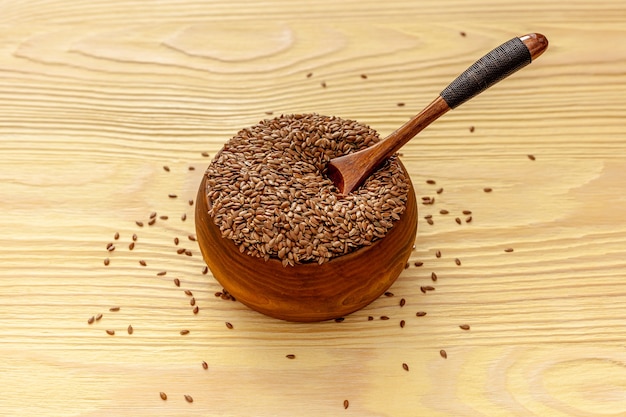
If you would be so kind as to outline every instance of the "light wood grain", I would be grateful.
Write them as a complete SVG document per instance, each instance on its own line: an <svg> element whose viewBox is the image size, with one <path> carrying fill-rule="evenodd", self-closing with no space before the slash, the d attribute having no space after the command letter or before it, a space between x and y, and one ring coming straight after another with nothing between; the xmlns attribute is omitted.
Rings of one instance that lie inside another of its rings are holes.
<svg viewBox="0 0 626 417"><path fill-rule="evenodd" d="M580 1L346 1L234 2L46 1L5 1L0 4L0 353L0 415L75 416L309 415L410 416L585 416L626 414L626 224L625 220L626 158L626 6L622 0ZM296 324L274 320L214 296L221 288L204 268L197 245L186 237L194 231L192 200L210 157L239 129L280 113L315 112L360 120L386 135L414 115L471 62L505 40L530 32L542 32L550 41L550 49L534 64L438 121L403 148L403 158L419 196L437 196L434 206L421 206L417 243L408 267L392 287L393 297L383 297L339 323ZM139 229L135 220L147 221L152 211L170 218ZM195 316L183 289L191 289L201 311ZM431 284L431 271L438 275L435 292L422 294L419 286ZM472 210L472 222L459 225L453 220L464 210ZM172 239L177 236L193 256L178 255ZM105 251L115 232L121 233L113 254ZM134 251L127 250L133 233L139 235ZM86 320L100 312L104 317L90 326ZM433 213L434 226L422 219Z"/></svg>

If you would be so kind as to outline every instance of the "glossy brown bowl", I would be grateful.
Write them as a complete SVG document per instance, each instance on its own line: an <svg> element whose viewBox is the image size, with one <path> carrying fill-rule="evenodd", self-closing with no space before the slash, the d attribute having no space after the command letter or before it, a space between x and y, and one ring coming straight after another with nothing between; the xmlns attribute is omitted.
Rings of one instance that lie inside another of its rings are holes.
<svg viewBox="0 0 626 417"><path fill-rule="evenodd" d="M209 216L206 185L206 176L204 176L199 187L196 203L195 219L197 238L204 259L216 280L239 301L252 309L272 317L289 321L310 322L339 318L363 308L384 293L394 282L403 270L412 250L416 236L417 222L417 203L410 179L406 209L385 236L372 244L345 255L336 257L322 264L308 263L285 266L277 259L271 258L267 261L261 258L242 253L232 240L222 237L219 228ZM401 166L408 179L405 167Z"/></svg>

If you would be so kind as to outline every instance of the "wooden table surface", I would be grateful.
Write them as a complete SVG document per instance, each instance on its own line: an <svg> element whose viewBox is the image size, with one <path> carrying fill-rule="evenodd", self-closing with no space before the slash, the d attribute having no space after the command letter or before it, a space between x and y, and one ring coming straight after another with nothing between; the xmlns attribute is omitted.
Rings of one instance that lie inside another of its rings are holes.
<svg viewBox="0 0 626 417"><path fill-rule="evenodd" d="M408 1L394 0L223 2L168 1L6 0L0 3L0 348L0 415L84 416L626 416L626 213L626 4L621 0L579 1ZM238 129L281 114L313 112L358 120L387 135L431 101L459 72L506 39L531 32L544 33L551 42L548 51L530 66L437 121L401 150L419 197L436 196L434 205L420 205L417 243L409 265L386 295L340 322L299 324L273 320L214 294L222 289L204 267L194 234L192 199L209 160ZM184 290L190 290L200 311L196 315ZM422 294L423 285L434 285L435 291ZM148 225L152 211L157 213L155 225Z"/></svg>

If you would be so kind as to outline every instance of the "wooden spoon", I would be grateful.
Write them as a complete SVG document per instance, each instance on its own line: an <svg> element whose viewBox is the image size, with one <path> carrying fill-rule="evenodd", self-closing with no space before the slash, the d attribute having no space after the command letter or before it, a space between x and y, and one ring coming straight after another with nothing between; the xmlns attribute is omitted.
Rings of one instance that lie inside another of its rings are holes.
<svg viewBox="0 0 626 417"><path fill-rule="evenodd" d="M373 146L361 151L332 159L327 166L327 174L342 195L350 194L387 159L397 152L401 147L426 127L448 111L455 108L530 63L544 52L549 44L546 37L538 33L534 33L514 38L496 48L478 60L441 92L437 98L418 114L382 141Z"/></svg>

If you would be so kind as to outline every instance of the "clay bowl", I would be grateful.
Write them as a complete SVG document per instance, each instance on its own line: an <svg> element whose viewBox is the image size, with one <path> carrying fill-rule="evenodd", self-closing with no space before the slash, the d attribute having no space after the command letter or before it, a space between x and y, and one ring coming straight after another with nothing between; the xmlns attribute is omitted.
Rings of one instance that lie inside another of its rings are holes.
<svg viewBox="0 0 626 417"><path fill-rule="evenodd" d="M403 270L412 250L416 235L417 223L417 205L412 183L410 187L405 211L382 239L348 254L336 257L322 264L314 263L297 264L293 266L283 266L279 259L267 260L241 253L232 240L222 237L219 228L209 216L206 188L206 177L202 178L197 195L195 217L197 239L204 259L216 280L239 301L252 309L272 317L289 321L306 322L321 321L341 317L363 308L384 293L394 282Z"/></svg>

